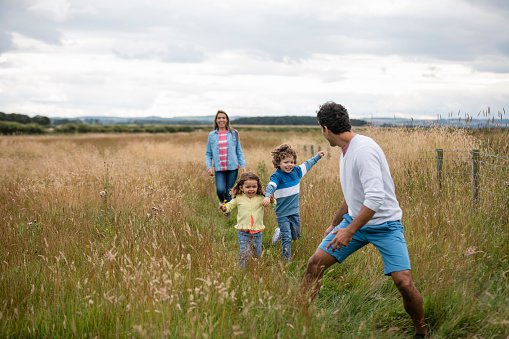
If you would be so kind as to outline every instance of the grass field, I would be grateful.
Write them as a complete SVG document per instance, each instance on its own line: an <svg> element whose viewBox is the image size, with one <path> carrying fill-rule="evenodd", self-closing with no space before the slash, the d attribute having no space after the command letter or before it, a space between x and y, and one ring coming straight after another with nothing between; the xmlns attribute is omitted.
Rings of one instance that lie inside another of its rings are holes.
<svg viewBox="0 0 509 339"><path fill-rule="evenodd" d="M299 150L298 164L311 157L310 144L328 153L301 181L301 221L303 237L292 245L293 263L284 264L280 247L270 247L270 239L276 224L274 211L265 214L266 230L263 235L264 254L243 270L239 270L235 215L227 219L218 213L214 181L205 172L206 132L163 134L51 136L0 136L0 337L80 337L271 338L411 338L413 330L412 322L404 310L400 296L390 279L384 276L381 258L372 246L368 246L326 273L322 289L309 312L300 309L296 296L308 258L315 250L342 200L338 171L339 148L330 149L318 129L310 132L284 132L242 131L240 135L249 170L258 173L265 184L273 170L269 150L286 141ZM489 190L500 190L497 195L483 195L479 206L473 209L469 187L451 184L439 191L432 174L423 170L420 152L440 149L460 151L478 149L490 153L507 150L507 135L471 134L464 130L440 129L395 129L367 128L356 131L374 138L384 149L389 162L404 215L405 234L412 262L415 284L424 296L426 320L432 338L509 338L509 202L505 194L507 183ZM508 179L507 171L502 167L498 177Z"/></svg>

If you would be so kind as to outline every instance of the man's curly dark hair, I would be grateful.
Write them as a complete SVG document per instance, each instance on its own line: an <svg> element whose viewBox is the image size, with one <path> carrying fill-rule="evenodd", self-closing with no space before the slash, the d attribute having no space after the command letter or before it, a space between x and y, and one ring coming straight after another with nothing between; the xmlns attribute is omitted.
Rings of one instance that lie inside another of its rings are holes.
<svg viewBox="0 0 509 339"><path fill-rule="evenodd" d="M293 157L296 164L297 160L297 155L296 151L292 149L290 145L286 144L282 144L273 150L271 152L273 158L272 162L274 166L275 169L279 168L281 160L282 160L287 157Z"/></svg>
<svg viewBox="0 0 509 339"><path fill-rule="evenodd" d="M327 127L333 134L338 134L351 131L351 126L347 109L343 106L332 101L328 101L320 106L317 112L317 119L319 124L323 127Z"/></svg>

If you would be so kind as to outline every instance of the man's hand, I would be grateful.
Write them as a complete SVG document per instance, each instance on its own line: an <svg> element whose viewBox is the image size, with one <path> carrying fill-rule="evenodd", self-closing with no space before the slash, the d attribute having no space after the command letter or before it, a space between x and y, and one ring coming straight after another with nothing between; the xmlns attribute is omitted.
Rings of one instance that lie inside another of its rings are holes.
<svg viewBox="0 0 509 339"><path fill-rule="evenodd" d="M223 212L226 212L226 208L224 204L220 204L218 207L219 210Z"/></svg>
<svg viewBox="0 0 509 339"><path fill-rule="evenodd" d="M274 198L269 197L265 197L262 202L262 206L265 207L270 206L268 205L272 202L270 201Z"/></svg>
<svg viewBox="0 0 509 339"><path fill-rule="evenodd" d="M246 172L246 168L241 168L241 173L245 173Z"/></svg>
<svg viewBox="0 0 509 339"><path fill-rule="evenodd" d="M324 234L324 238L333 230L335 226L333 225L329 226L325 231Z"/></svg>
<svg viewBox="0 0 509 339"><path fill-rule="evenodd" d="M215 172L213 168L211 168L207 170L207 172L209 175L210 176L214 176L214 172Z"/></svg>
<svg viewBox="0 0 509 339"><path fill-rule="evenodd" d="M354 233L353 233L347 228L343 228L345 229L338 229L332 232L332 234L336 234L332 241L330 241L328 245L327 244L326 249L329 249L332 245L332 252L335 252L336 249L341 250L341 247L344 246L346 247L349 244L353 237Z"/></svg>

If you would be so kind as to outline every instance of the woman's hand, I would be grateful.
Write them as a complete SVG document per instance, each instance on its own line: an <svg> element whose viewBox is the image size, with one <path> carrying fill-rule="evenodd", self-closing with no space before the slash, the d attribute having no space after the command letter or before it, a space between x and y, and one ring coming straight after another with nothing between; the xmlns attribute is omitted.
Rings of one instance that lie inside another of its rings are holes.
<svg viewBox="0 0 509 339"><path fill-rule="evenodd" d="M265 207L269 206L270 202L271 204L271 199L273 199L269 197L265 197L262 202L262 206Z"/></svg>
<svg viewBox="0 0 509 339"><path fill-rule="evenodd" d="M325 153L324 151L320 151L319 153L318 151L318 156L319 154L321 158L322 157L326 154Z"/></svg>
<svg viewBox="0 0 509 339"><path fill-rule="evenodd" d="M241 168L241 172L244 173L246 172L246 168Z"/></svg>
<svg viewBox="0 0 509 339"><path fill-rule="evenodd" d="M210 176L214 176L214 172L215 172L213 168L211 168L207 170L207 172L209 175Z"/></svg>

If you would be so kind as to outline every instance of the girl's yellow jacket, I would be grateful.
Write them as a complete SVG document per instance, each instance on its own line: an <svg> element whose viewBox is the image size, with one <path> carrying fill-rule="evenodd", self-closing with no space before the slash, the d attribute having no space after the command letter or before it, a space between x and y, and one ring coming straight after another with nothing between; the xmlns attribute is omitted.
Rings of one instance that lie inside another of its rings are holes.
<svg viewBox="0 0 509 339"><path fill-rule="evenodd" d="M225 213L230 213L236 206L238 209L237 222L236 229L243 230L250 230L255 231L262 230L266 227L263 224L263 217L264 213L263 209L262 202L265 197L260 195L256 195L250 199L246 194L240 194L225 205L226 209ZM274 208L277 203L274 199L274 203L269 205L270 208ZM253 226L251 226L251 215L254 221Z"/></svg>

